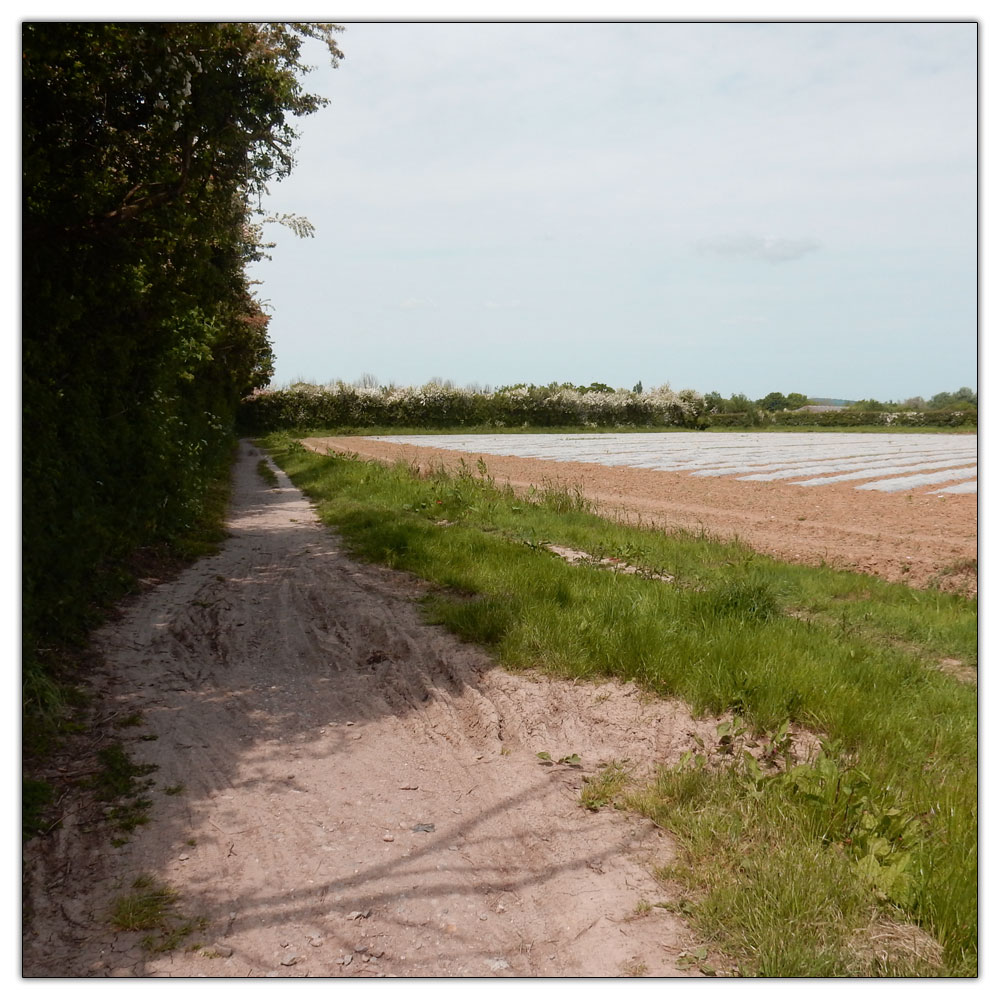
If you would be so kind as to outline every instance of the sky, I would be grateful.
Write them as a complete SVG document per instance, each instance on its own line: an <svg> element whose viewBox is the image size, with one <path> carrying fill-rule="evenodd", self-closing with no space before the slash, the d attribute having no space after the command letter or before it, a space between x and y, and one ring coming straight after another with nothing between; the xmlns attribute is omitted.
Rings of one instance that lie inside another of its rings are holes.
<svg viewBox="0 0 1000 1000"><path fill-rule="evenodd" d="M284 226L266 226L272 258L254 267L276 354L274 385L376 376L381 382L415 386L436 377L462 385L600 381L618 387L662 385L760 397L772 391L841 398L902 399L977 384L977 25L973 22L417 23L347 21L339 41L346 58L333 70L322 47L306 49L307 87L331 104L300 123L296 170L269 191L264 210L306 216L315 227L314 238L300 239Z"/></svg>

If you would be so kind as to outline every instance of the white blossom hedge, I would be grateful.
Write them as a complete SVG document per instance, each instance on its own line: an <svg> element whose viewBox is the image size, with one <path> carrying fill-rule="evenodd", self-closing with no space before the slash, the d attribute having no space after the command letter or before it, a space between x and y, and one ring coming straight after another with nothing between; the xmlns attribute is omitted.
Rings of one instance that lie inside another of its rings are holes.
<svg viewBox="0 0 1000 1000"><path fill-rule="evenodd" d="M239 417L241 431L253 434L292 429L426 428L430 429L555 427L675 427L698 430L710 426L753 429L766 426L839 427L860 426L969 428L977 426L977 411L870 412L852 409L818 413L797 410L772 413L755 407L740 413L720 413L709 409L702 394L692 389L674 390L667 384L646 391L581 389L565 384L511 386L494 391L459 387L437 380L420 387L387 385L353 384L338 381L324 386L301 382L284 389L258 391L242 401Z"/></svg>
<svg viewBox="0 0 1000 1000"><path fill-rule="evenodd" d="M707 426L704 397L690 388L674 392L667 384L647 391L583 391L563 385L522 385L491 391L463 388L435 382L419 387L359 386L338 381L326 386L298 383L286 389L259 391L243 400L240 417L241 428L250 434L295 428L339 428L406 427L449 428L472 427L674 426L692 428Z"/></svg>

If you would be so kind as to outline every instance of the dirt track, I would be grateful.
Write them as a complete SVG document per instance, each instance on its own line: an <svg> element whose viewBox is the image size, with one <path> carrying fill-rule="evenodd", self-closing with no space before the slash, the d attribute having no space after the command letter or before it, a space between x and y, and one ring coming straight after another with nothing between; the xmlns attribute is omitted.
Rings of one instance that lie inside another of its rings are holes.
<svg viewBox="0 0 1000 1000"><path fill-rule="evenodd" d="M578 684L506 674L479 651L422 622L412 602L423 586L399 574L349 561L284 474L270 490L254 471L260 455L244 443L237 466L231 537L221 552L137 597L97 637L107 666L98 680L106 710L121 718L142 711L143 728L115 730L138 761L157 765L150 821L119 849L77 792L64 799L62 829L29 845L24 973L29 976L541 976L690 975L677 966L679 953L695 944L677 917L650 904L669 898L650 871L671 858L672 844L653 825L610 809L591 814L578 804L583 777L612 759L655 764L676 761L697 735L713 740L716 720L693 721L680 704L648 701L628 686ZM208 923L189 940L202 947L159 954L142 949L138 932L115 932L108 921L111 904L145 873L177 889L179 910ZM581 756L582 768L541 764L537 752ZM86 770L90 762L83 753L66 768Z"/></svg>
<svg viewBox="0 0 1000 1000"><path fill-rule="evenodd" d="M490 473L498 483L508 482L520 489L550 481L576 486L606 514L670 528L681 528L726 538L737 536L758 551L789 561L853 569L922 588L937 577L942 588L976 593L977 499L975 495L935 495L858 491L849 484L828 485L817 491L782 482L749 482L733 477L697 478L684 473L484 455ZM329 449L384 461L402 460L427 470L442 465L452 469L462 458L474 468L479 455L354 437L307 439L304 444L323 454Z"/></svg>

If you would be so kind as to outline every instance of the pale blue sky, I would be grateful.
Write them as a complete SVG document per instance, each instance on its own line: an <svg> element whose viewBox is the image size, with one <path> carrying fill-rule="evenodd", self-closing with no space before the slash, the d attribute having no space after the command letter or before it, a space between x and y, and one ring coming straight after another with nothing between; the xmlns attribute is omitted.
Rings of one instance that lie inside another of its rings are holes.
<svg viewBox="0 0 1000 1000"><path fill-rule="evenodd" d="M975 385L977 354L977 29L975 23L672 23L349 23L340 40L346 59L333 71L314 49L308 87L330 98L330 106L302 122L297 167L290 179L273 187L265 208L308 216L316 238L300 240L278 226L267 227L278 245L254 273L270 309L277 366L275 382L352 380L367 372L404 385L440 376L464 385L561 381L656 385L761 396L773 390L839 397L894 399Z"/></svg>

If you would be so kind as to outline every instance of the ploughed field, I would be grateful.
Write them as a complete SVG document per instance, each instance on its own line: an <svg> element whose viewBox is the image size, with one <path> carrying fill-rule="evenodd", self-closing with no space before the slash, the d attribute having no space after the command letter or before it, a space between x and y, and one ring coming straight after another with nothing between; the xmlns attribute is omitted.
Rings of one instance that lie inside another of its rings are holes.
<svg viewBox="0 0 1000 1000"><path fill-rule="evenodd" d="M918 586L936 585L968 592L976 591L977 525L977 437L963 434L789 434L668 432L635 434L423 435L306 439L303 444L321 453L331 450L383 461L405 461L426 469L485 463L490 477L523 490L557 483L577 488L606 514L667 528L679 528L727 538L736 536L755 549L786 560L854 569Z"/></svg>

